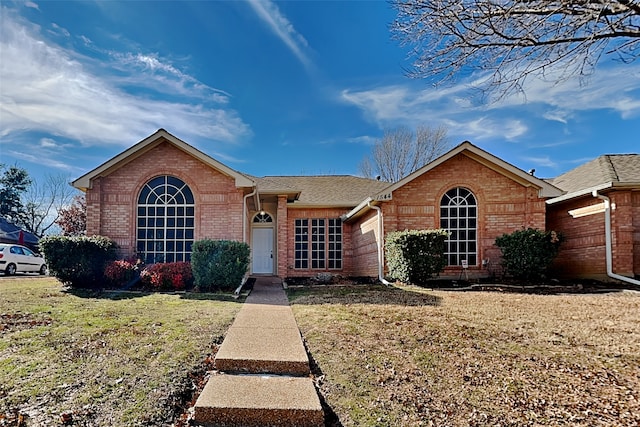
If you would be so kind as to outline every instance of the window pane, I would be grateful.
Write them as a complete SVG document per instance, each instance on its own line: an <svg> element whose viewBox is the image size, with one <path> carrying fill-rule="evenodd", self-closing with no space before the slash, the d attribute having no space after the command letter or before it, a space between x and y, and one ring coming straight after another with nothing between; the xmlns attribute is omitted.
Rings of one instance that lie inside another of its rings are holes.
<svg viewBox="0 0 640 427"><path fill-rule="evenodd" d="M477 209L475 197L471 191L465 188L458 187L450 190L442 197L440 207L440 226L450 232L447 242L445 255L447 256L448 264L452 266L459 266L461 260L468 260L471 266L476 265L477 256L476 249L476 239Z"/></svg>
<svg viewBox="0 0 640 427"><path fill-rule="evenodd" d="M180 259L184 260L189 258L194 235L194 215L193 196L188 186L180 178L169 176L160 176L151 180L141 189L138 199L137 218L136 222L138 229L136 234L138 239L136 246L142 257L149 262L169 262ZM185 230L188 224L189 229Z"/></svg>

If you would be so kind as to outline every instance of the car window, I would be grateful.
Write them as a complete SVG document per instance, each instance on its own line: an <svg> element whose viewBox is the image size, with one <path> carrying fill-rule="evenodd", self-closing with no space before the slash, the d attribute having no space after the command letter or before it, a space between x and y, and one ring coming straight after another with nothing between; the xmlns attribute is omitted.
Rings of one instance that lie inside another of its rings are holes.
<svg viewBox="0 0 640 427"><path fill-rule="evenodd" d="M23 255L23 253L22 248L16 246L12 246L10 252L16 254Z"/></svg>
<svg viewBox="0 0 640 427"><path fill-rule="evenodd" d="M22 248L22 249L24 253L24 255L32 256L36 256L35 255L32 251L27 248Z"/></svg>

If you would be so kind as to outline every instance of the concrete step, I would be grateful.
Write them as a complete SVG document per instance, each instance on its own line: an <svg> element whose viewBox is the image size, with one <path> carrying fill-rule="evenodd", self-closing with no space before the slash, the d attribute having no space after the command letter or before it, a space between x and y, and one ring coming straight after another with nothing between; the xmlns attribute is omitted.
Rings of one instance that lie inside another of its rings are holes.
<svg viewBox="0 0 640 427"><path fill-rule="evenodd" d="M319 427L324 425L323 410L311 378L261 375L238 375L214 374L209 380L194 407L194 418L197 423L207 426L225 427L232 426L284 426Z"/></svg>
<svg viewBox="0 0 640 427"><path fill-rule="evenodd" d="M229 373L259 373L282 374L301 376L310 374L309 361L298 329L282 328L261 329L233 327L228 330L224 340L215 357L215 366L217 370Z"/></svg>

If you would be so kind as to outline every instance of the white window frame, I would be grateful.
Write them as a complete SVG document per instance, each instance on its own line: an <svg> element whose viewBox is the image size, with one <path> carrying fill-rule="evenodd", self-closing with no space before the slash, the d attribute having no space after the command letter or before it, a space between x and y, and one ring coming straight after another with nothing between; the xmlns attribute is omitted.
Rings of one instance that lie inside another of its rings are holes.
<svg viewBox="0 0 640 427"><path fill-rule="evenodd" d="M190 261L195 232L195 204L192 191L186 183L177 177L164 175L151 179L144 185L139 194L136 214L136 246L138 254L145 263L151 263L185 261Z"/></svg>
<svg viewBox="0 0 640 427"><path fill-rule="evenodd" d="M469 266L477 266L478 260L478 247L477 243L478 237L478 212L477 199L471 190L463 187L456 187L447 191L443 196L440 203L440 227L449 231L450 235L446 242L445 254L448 266L461 266L463 261L467 262Z"/></svg>

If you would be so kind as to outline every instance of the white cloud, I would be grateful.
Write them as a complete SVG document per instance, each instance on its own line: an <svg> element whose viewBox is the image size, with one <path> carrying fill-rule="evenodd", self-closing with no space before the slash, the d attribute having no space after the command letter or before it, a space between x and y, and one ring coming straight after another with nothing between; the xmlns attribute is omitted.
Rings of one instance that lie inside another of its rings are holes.
<svg viewBox="0 0 640 427"><path fill-rule="evenodd" d="M631 118L640 114L640 66L633 64L622 64L615 66L602 67L586 80L578 78L567 79L555 84L541 79L528 79L524 87L527 104L534 104L538 103L553 107L555 112L561 113L565 120L572 112L596 110L612 110L618 113L624 119ZM488 108L505 108L522 104L522 94L513 94L495 104L491 104ZM557 120L560 116L554 116L552 120Z"/></svg>
<svg viewBox="0 0 640 427"><path fill-rule="evenodd" d="M43 155L44 153L40 152L33 154L22 151L11 150L8 154L10 154L15 158L19 159L46 167L75 173L79 173L82 169L70 165L61 161L57 157L50 155Z"/></svg>
<svg viewBox="0 0 640 427"><path fill-rule="evenodd" d="M110 52L111 62L98 61L62 47L46 39L38 27L21 19L8 9L3 9L3 24L0 30L0 134L5 142L9 142L11 136L27 131L36 131L52 134L79 141L85 145L100 144L129 145L161 127L179 135L233 143L250 134L250 130L234 110L219 107L228 103L230 95L225 92L205 85L154 54ZM127 94L128 87L147 88L143 95Z"/></svg>
<svg viewBox="0 0 640 427"><path fill-rule="evenodd" d="M550 110L544 113L543 112L543 116L546 120L555 121L562 123L567 124L572 115L572 114L566 111L556 109L554 110Z"/></svg>
<svg viewBox="0 0 640 427"><path fill-rule="evenodd" d="M353 89L343 90L339 96L341 101L355 106L360 109L366 118L381 128L394 127L401 124L415 127L421 124L434 125L444 124L449 130L450 136L473 140L494 139L516 140L525 137L529 130L547 121L569 124L579 111L614 110L625 120L640 115L640 66L626 65L604 70L593 76L588 85L581 84L578 78L553 85L539 80L527 82L525 99L521 94L513 94L493 103L483 103L475 87L477 79L449 86L439 87L425 87L422 81L357 90Z"/></svg>
<svg viewBox="0 0 640 427"><path fill-rule="evenodd" d="M347 141L349 143L367 145L374 145L378 139L371 136L365 135L356 137L350 138L348 138Z"/></svg>
<svg viewBox="0 0 640 427"><path fill-rule="evenodd" d="M552 160L549 156L544 156L542 157L523 157L522 159L528 162L533 163L537 166L551 168L557 168L558 164Z"/></svg>
<svg viewBox="0 0 640 427"><path fill-rule="evenodd" d="M281 12L276 4L269 0L249 0L249 4L261 20L266 23L269 27L291 51L296 57L305 67L309 68L312 64L305 51L309 46L307 40L295 29L293 25Z"/></svg>

